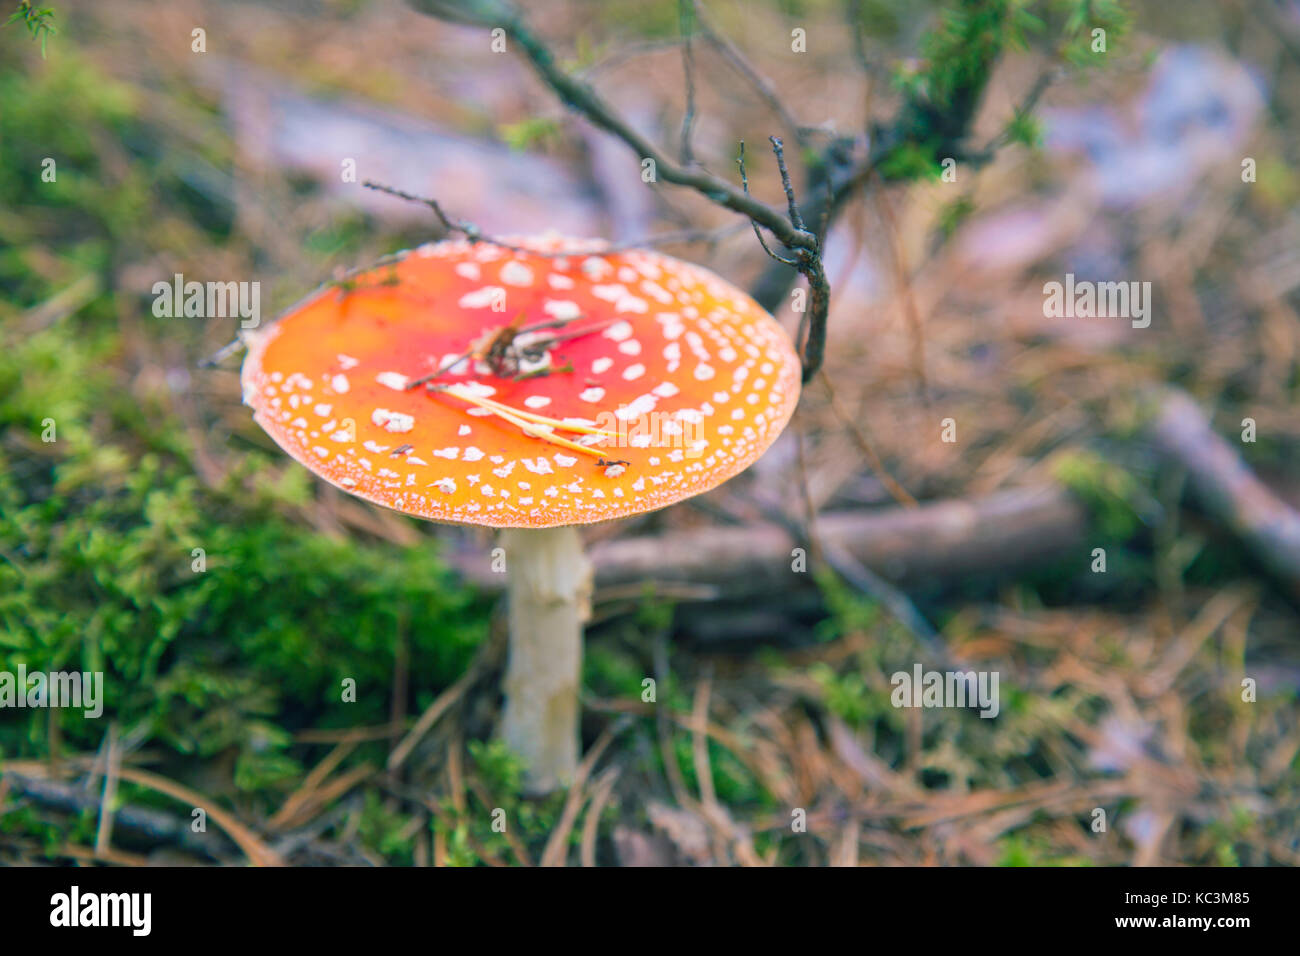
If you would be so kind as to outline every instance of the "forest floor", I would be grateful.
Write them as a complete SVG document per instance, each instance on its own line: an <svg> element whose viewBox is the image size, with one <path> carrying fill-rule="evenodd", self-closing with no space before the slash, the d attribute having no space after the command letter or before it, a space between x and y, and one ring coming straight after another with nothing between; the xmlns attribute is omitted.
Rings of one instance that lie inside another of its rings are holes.
<svg viewBox="0 0 1300 956"><path fill-rule="evenodd" d="M660 190L648 201L635 159L565 112L520 61L394 2L285 4L63 0L47 60L19 29L0 30L0 629L5 667L103 669L110 677L105 721L34 711L0 725L0 862L345 864L1247 865L1300 863L1300 651L1295 584L1188 493L1194 480L1151 442L1144 403L1156 384L1177 386L1280 499L1300 507L1298 191L1300 64L1291 35L1209 3L1139 5L1127 42L1105 69L1056 84L1042 97L1043 145L1005 148L952 182L870 183L830 234L831 336L824 376L809 385L787 434L744 477L664 512L590 529L589 544L782 523L808 538L811 570L786 589L714 600L681 582L600 587L587 639L581 780L542 801L522 797L519 766L492 738L503 640L494 596L467 570L492 548L487 533L426 525L343 496L276 451L241 402L237 359L199 366L236 334L236 322L155 318L149 290L157 279L257 277L269 316L331 276L437 234L425 211L362 192L340 169L440 198L486 230L629 236L733 221L694 195ZM964 540L981 571L876 577L818 545L816 515L907 512L924 505L1059 490L1081 505L1084 525L1026 526L1036 557ZM596 12L547 1L531 15L639 125L672 142L685 93L675 4L602 3ZM805 124L860 130L892 109L888 83L866 84L832 5L796 4L821 46L808 64L775 55L790 33L776 8L717 4L717 24L761 64ZM760 142L780 123L724 63L700 50L695 153L725 176L741 136ZM1153 320L1045 318L1043 282L1070 273L1149 279ZM890 675L914 668L998 673L1000 712L894 707ZM1001 65L982 105L974 139L994 140L1041 67L1026 53ZM746 228L714 243L670 249L746 287L767 264ZM749 174L758 195L779 204L774 164L756 155ZM337 702L343 677L355 679L357 702ZM40 181L44 158L57 159L58 181Z"/></svg>

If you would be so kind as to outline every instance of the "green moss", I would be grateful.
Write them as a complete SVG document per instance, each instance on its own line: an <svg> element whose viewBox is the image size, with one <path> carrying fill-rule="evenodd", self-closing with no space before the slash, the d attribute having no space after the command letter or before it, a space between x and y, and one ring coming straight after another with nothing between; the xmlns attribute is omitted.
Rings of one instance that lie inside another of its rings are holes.
<svg viewBox="0 0 1300 956"><path fill-rule="evenodd" d="M1013 834L998 842L999 854L997 865L1005 867L1080 866L1089 866L1093 864L1087 858L1070 854L1054 854L1044 841L1027 838Z"/></svg>
<svg viewBox="0 0 1300 956"><path fill-rule="evenodd" d="M1111 541L1123 541L1132 536L1142 524L1136 505L1139 487L1135 479L1120 467L1092 454L1080 451L1061 456L1055 464L1053 472L1056 479L1082 498L1089 507L1102 533Z"/></svg>
<svg viewBox="0 0 1300 956"><path fill-rule="evenodd" d="M218 800L243 800L270 813L302 779L304 753L293 737L300 728L372 726L390 718L395 646L406 641L413 711L461 675L486 630L486 603L452 579L430 535L410 547L318 530L308 519L322 485L278 452L249 444L253 426L232 441L215 408L238 399L212 400L193 360L206 351L199 324L156 320L141 299L100 279L120 263L219 247L230 240L187 195L183 178L194 165L224 162L231 150L225 141L204 142L196 152L153 156L163 137L142 125L135 91L103 77L67 45L41 70L24 73L10 31L0 33L0 84L0 324L0 669L103 671L105 720L87 719L80 711L26 710L0 721L0 753L12 758L46 757L53 738L63 753L96 752L112 718L123 739L154 754L160 771L186 782L197 759L220 772L202 784ZM75 817L56 827L11 812L0 825L55 847L68 839L94 844ZM95 292L76 312L35 320L29 312L88 277ZM363 841L385 855L403 852L379 811L368 803L361 830ZM161 340L149 362L175 353L180 359L164 369L128 353L122 316L133 331ZM360 226L347 221L319 239L323 256L351 250ZM123 788L132 801L176 808L147 789ZM200 455L219 466L210 485L199 478ZM46 157L56 160L54 181L41 179ZM120 150L113 163L105 162L105 142ZM355 682L355 700L344 700L344 681Z"/></svg>

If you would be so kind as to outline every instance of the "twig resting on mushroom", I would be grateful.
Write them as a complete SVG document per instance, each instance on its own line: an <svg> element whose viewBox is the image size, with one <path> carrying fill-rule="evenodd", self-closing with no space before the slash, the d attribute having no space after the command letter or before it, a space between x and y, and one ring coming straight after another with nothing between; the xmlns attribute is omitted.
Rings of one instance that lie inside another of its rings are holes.
<svg viewBox="0 0 1300 956"><path fill-rule="evenodd" d="M417 195L366 179L362 187L426 206L432 210L442 226L448 233L462 236L474 244L480 242L517 252L550 258L564 258L585 254L597 255L608 254L629 249L648 248L677 243L700 242L713 243L742 227L733 224L716 230L683 229L614 243L594 240L590 249L576 251L571 248L549 252L525 247L485 234L475 223L451 218L436 199Z"/></svg>

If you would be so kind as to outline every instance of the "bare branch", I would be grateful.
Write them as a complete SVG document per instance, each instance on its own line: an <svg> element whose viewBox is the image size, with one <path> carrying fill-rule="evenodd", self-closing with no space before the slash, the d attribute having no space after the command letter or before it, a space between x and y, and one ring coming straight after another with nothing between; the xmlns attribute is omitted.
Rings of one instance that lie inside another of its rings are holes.
<svg viewBox="0 0 1300 956"><path fill-rule="evenodd" d="M840 405L829 376L823 371L819 377L826 391L829 405L834 415L858 445L882 484L901 506L908 508L918 507L918 501L891 475L867 434L865 424L847 413Z"/></svg>
<svg viewBox="0 0 1300 956"><path fill-rule="evenodd" d="M693 155L691 141L696 111L696 95L694 75L694 55L691 41L694 25L691 21L692 13L688 0L679 0L679 16L683 41L682 55L686 89L686 107L682 122L680 157L683 164L689 166L695 163Z"/></svg>
<svg viewBox="0 0 1300 956"><path fill-rule="evenodd" d="M797 267L798 263L796 259L789 259L778 255L771 250L762 234L758 223L751 218L750 222L757 238L762 248L769 257L788 266ZM744 192L749 196L747 171L745 164L745 145L741 140L737 162Z"/></svg>
<svg viewBox="0 0 1300 956"><path fill-rule="evenodd" d="M669 38L665 39L629 44L604 56L587 66L575 71L575 76L585 80L590 80L597 74L612 69L638 57L646 56L683 46L683 38Z"/></svg>
<svg viewBox="0 0 1300 956"><path fill-rule="evenodd" d="M758 221L789 248L816 250L816 237L795 227L778 212L749 196L730 183L700 168L686 168L674 162L657 147L629 126L591 86L560 68L552 51L527 27L521 10L508 0L468 0L464 3L452 3L447 0L411 0L415 7L442 18L500 28L523 53L540 77L568 107L582 114L594 125L621 140L643 161L648 158L653 161L658 178L668 183L693 189L717 204Z"/></svg>
<svg viewBox="0 0 1300 956"><path fill-rule="evenodd" d="M733 43L718 31L706 15L700 0L690 0L694 10L695 21L701 34L754 89L758 95L779 118L788 131L795 135L796 141L803 145L806 141L805 130L784 104L772 83L756 70Z"/></svg>
<svg viewBox="0 0 1300 956"><path fill-rule="evenodd" d="M784 157L784 149L782 140L774 135L769 137L778 163L778 167L787 200L791 222L801 231L806 231L796 200L793 187Z"/></svg>
<svg viewBox="0 0 1300 956"><path fill-rule="evenodd" d="M1043 95L1058 77L1058 70L1048 69L1042 72L1015 110L1013 116L1018 119L1029 115L1037 106ZM982 166L991 160L999 149L1010 144L1009 125L982 147L976 150L967 157L967 162L977 166Z"/></svg>
<svg viewBox="0 0 1300 956"><path fill-rule="evenodd" d="M448 232L461 235L472 242L480 242L510 250L550 258L562 258L577 255L601 255L632 249L682 243L702 242L712 244L742 228L744 224L733 224L713 230L679 230L612 243L603 241L595 242L587 249L568 249L552 252L538 250L489 236L474 224L467 221L454 219L448 215L437 200L412 194L399 189L367 180L361 184L366 188L426 206L433 210L440 223ZM374 265L352 271L356 273L370 270Z"/></svg>
<svg viewBox="0 0 1300 956"><path fill-rule="evenodd" d="M501 29L523 53L543 81L555 92L566 106L582 114L592 124L624 142L642 162L651 160L658 178L671 184L691 188L716 204L748 217L765 252L780 265L796 268L809 282L810 302L804 326L806 338L802 346L803 380L808 383L823 361L830 289L823 267L818 236L806 228L797 204L779 137L771 137L787 198L789 219L750 195L741 163L741 189L699 167L676 164L638 132L631 128L591 86L558 66L554 54L526 25L522 11L510 0L410 0L416 8L443 18ZM428 203L445 225L450 224L473 240L490 241L468 223L452 222L435 203ZM793 256L777 256L763 238L759 227L766 228ZM683 147L688 149L686 134L684 129ZM687 114L693 113L693 95Z"/></svg>

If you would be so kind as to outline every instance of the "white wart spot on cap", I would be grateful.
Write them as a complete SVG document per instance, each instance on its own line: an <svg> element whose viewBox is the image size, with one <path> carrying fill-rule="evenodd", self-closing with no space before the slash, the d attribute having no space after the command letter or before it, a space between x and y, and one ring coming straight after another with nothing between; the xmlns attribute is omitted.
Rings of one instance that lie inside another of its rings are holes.
<svg viewBox="0 0 1300 956"><path fill-rule="evenodd" d="M577 319L581 314L581 310L577 303L566 300L547 300L543 306L543 311L557 320L567 321Z"/></svg>
<svg viewBox="0 0 1300 956"><path fill-rule="evenodd" d="M519 287L528 287L532 285L535 277L532 269L520 261L511 260L503 265L500 271L500 278L503 283Z"/></svg>
<svg viewBox="0 0 1300 956"><path fill-rule="evenodd" d="M582 272L591 279L598 281L609 275L613 270L613 266L606 260L597 256L591 256L584 259L581 265Z"/></svg>
<svg viewBox="0 0 1300 956"><path fill-rule="evenodd" d="M632 336L633 332L633 328L629 322L625 321L620 321L611 325L602 332L603 336L616 342L620 342Z"/></svg>
<svg viewBox="0 0 1300 956"><path fill-rule="evenodd" d="M498 286L487 286L466 294L458 300L458 306L465 309L476 308L488 308L505 297L505 289Z"/></svg>
<svg viewBox="0 0 1300 956"><path fill-rule="evenodd" d="M655 408L656 400L653 395L645 394L638 397L631 402L619 407L615 412L616 418L621 421L629 421L649 413Z"/></svg>
<svg viewBox="0 0 1300 956"><path fill-rule="evenodd" d="M414 418L410 415L381 408L376 408L372 413L371 419L372 423L390 432L397 433L408 432L414 428Z"/></svg>

